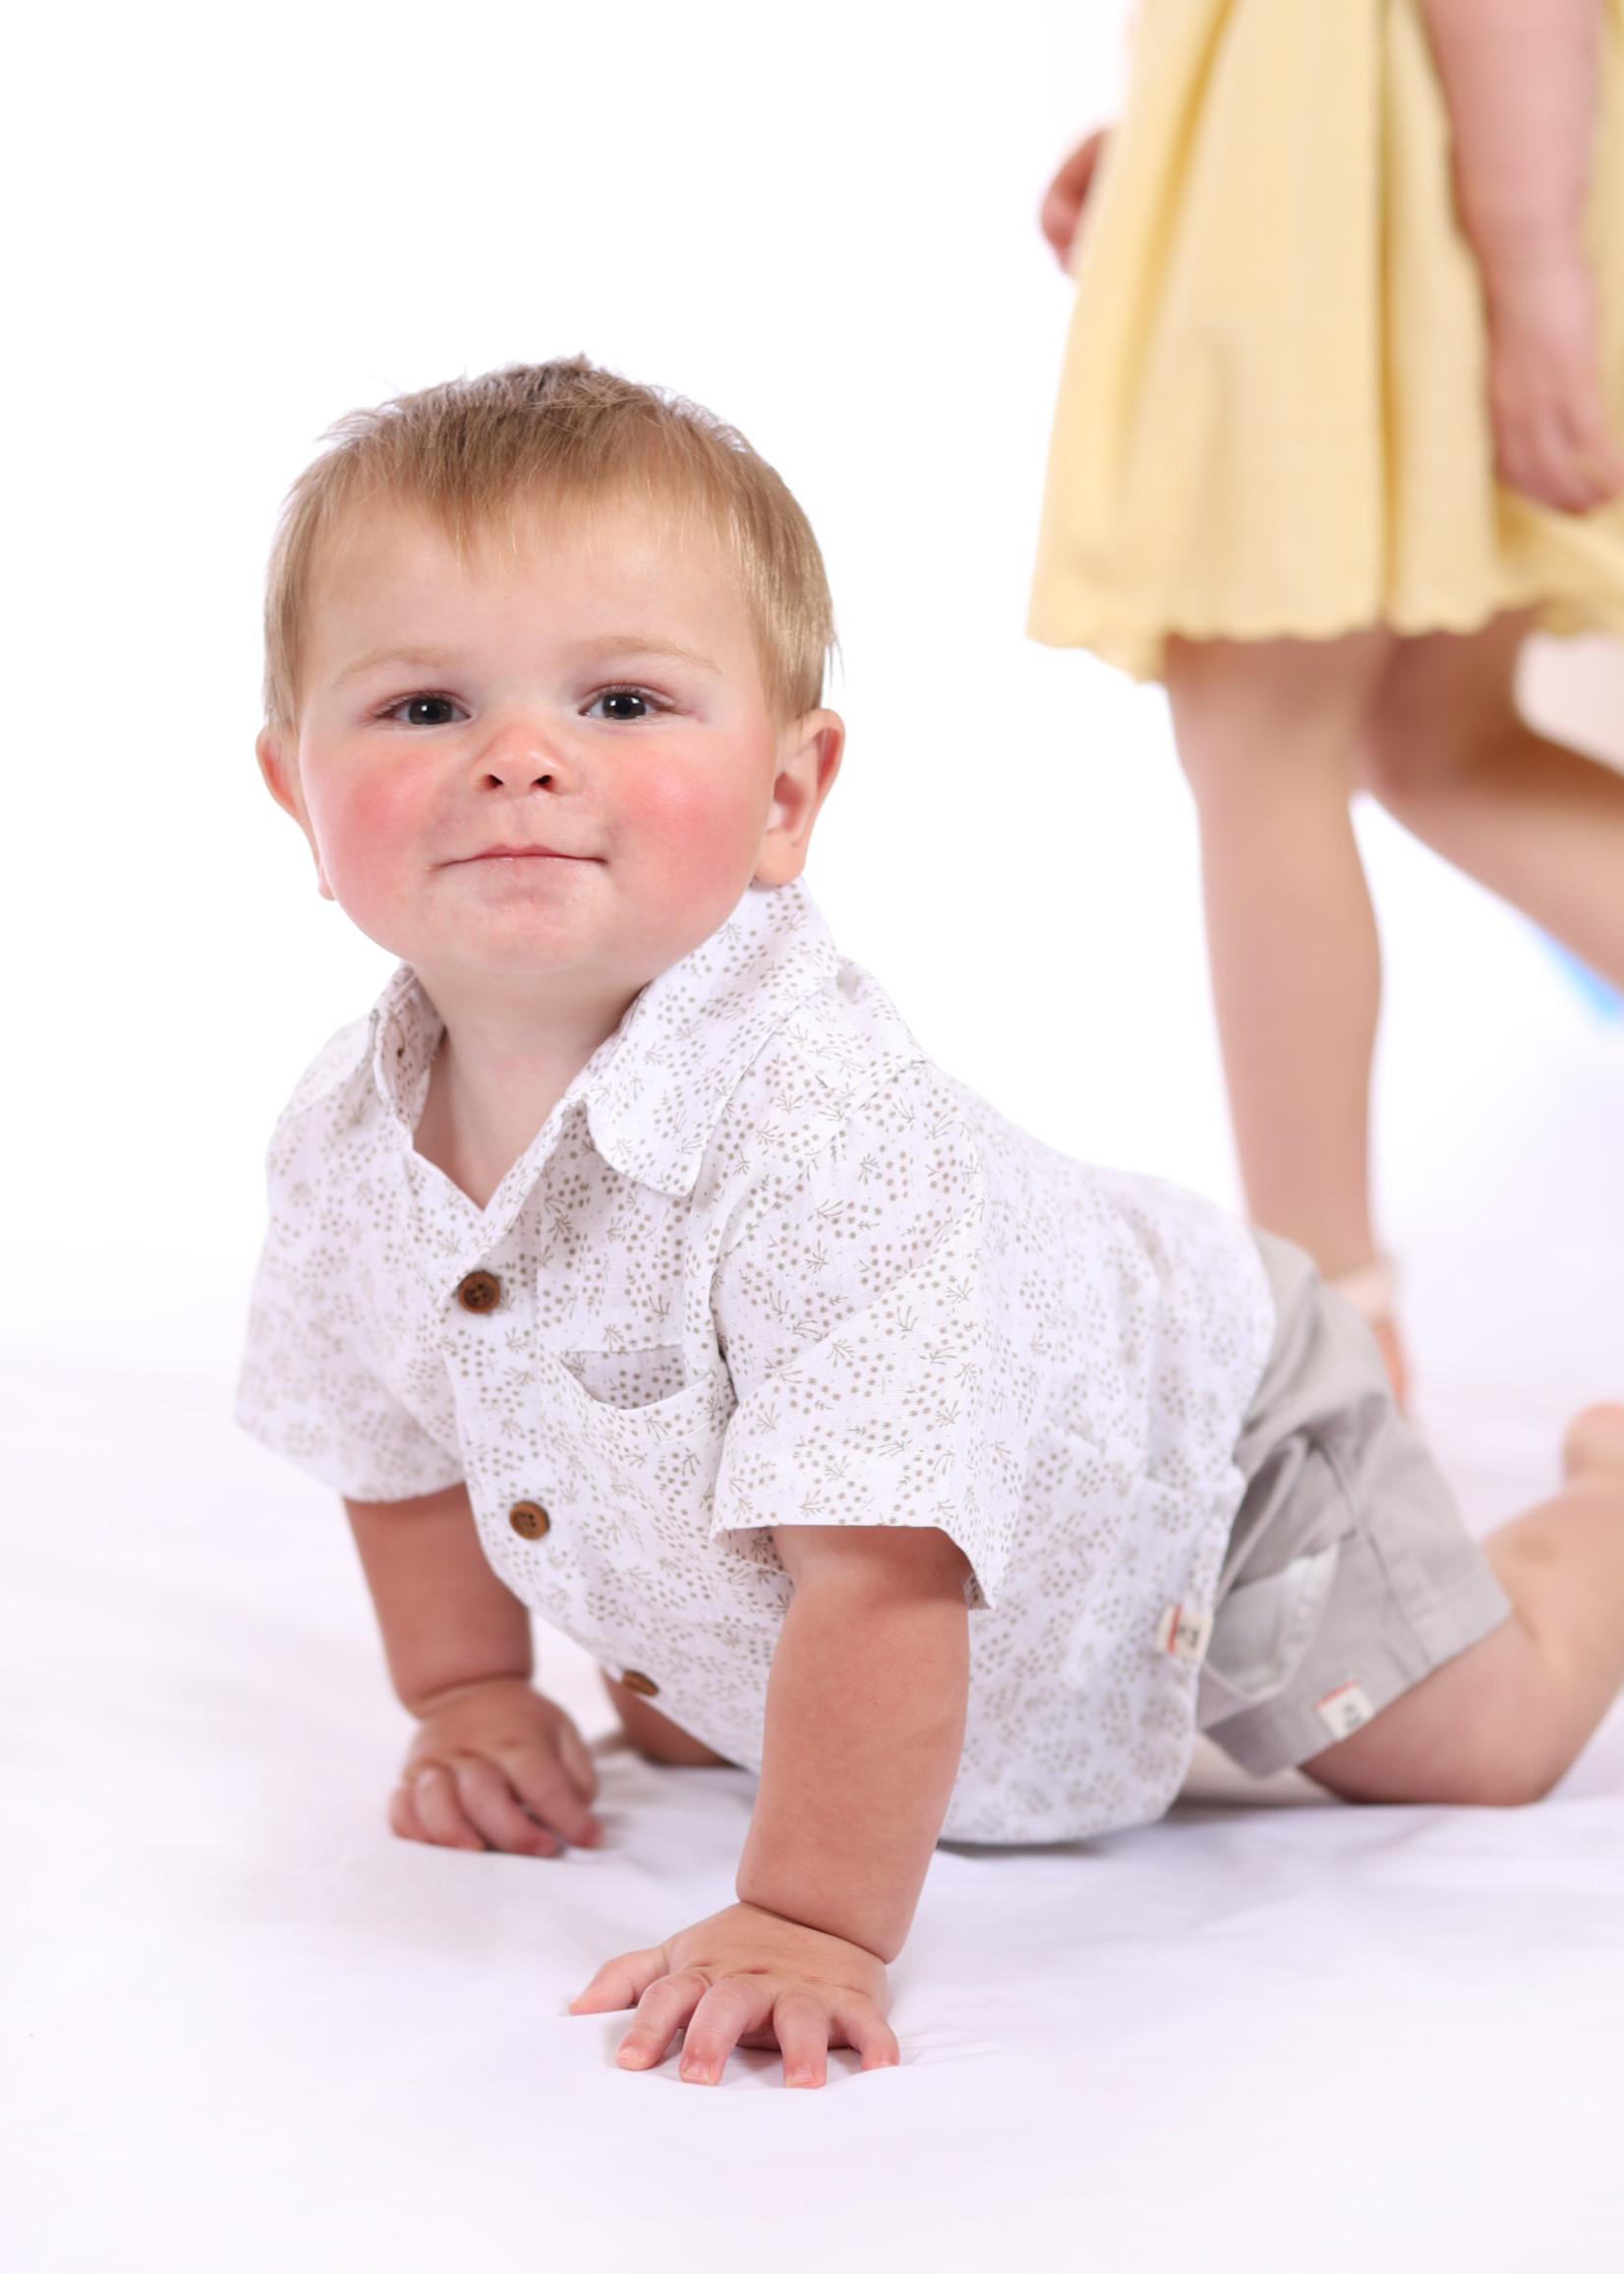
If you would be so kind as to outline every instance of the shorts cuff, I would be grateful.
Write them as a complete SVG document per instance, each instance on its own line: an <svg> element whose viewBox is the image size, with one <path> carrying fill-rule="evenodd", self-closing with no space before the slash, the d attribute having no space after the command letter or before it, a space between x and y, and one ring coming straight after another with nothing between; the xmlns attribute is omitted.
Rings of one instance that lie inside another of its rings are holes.
<svg viewBox="0 0 1624 2274"><path fill-rule="evenodd" d="M1261 1778L1304 1763L1339 1740L1317 1710L1318 1702L1346 1685L1357 1684L1374 1715L1438 1667L1498 1628L1511 1613L1511 1603L1487 1563L1482 1561L1462 1588L1414 1618L1396 1621L1332 1662L1311 1647L1303 1666L1277 1697L1208 1725L1203 1732L1248 1775Z"/></svg>

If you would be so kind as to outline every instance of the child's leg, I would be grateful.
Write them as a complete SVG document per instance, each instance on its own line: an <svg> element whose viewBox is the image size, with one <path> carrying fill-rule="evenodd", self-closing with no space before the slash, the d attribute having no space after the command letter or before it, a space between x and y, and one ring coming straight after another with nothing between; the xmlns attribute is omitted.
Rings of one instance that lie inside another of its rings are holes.
<svg viewBox="0 0 1624 2274"><path fill-rule="evenodd" d="M1198 808L1212 983L1238 1152L1249 1212L1257 1223L1305 1247L1329 1278L1369 1263L1373 1254L1367 1192L1368 1083L1380 990L1378 938L1349 812L1359 731L1394 643L1383 629L1332 641L1169 642L1166 671L1179 752Z"/></svg>
<svg viewBox="0 0 1624 2274"><path fill-rule="evenodd" d="M1404 641L1395 649L1378 688L1363 742L1370 788L1397 819L1440 854L1518 906L1617 986L1624 986L1624 776L1539 736L1518 716L1514 696L1515 662L1530 618L1504 615L1472 636L1434 634Z"/></svg>
<svg viewBox="0 0 1624 2274"><path fill-rule="evenodd" d="M1305 1773L1346 1799L1512 1806L1541 1797L1570 1767L1624 1683L1624 1407L1603 1407L1579 1417L1565 1446L1566 1486L1554 1498L1500 1529L1482 1545L1514 1607L1512 1618L1381 1710L1363 1729L1302 1764Z"/></svg>

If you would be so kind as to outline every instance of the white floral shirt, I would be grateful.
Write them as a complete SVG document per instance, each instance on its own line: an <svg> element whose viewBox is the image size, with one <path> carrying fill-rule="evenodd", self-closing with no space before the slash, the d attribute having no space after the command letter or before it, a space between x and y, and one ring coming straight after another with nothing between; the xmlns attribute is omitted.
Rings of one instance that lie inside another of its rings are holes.
<svg viewBox="0 0 1624 2274"><path fill-rule="evenodd" d="M370 1018L336 1035L300 1083L269 1148L270 1225L254 1301L238 1414L261 1439L356 1499L401 1499L466 1479L486 1554L516 1595L727 1758L759 1766L767 1673L790 1591L770 1528L795 1523L940 1526L969 1560L972 1662L966 1741L945 1836L980 1841L1050 1841L1151 1819L1172 1802L1191 1750L1198 1668L1164 1648L1168 1606L1209 1607L1242 1486L1232 1453L1272 1339L1273 1308L1256 1246L1239 1221L1173 1187L1070 1162L1019 1132L933 1066L873 979L841 957L803 886L752 891L716 936L646 988L482 1211L413 1147L441 1023L409 968L398 970Z"/></svg>

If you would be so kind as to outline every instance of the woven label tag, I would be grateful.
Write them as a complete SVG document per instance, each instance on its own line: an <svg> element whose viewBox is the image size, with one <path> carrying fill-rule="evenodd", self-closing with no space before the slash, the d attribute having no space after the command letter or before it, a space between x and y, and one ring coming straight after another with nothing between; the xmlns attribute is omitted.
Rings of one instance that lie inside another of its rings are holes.
<svg viewBox="0 0 1624 2274"><path fill-rule="evenodd" d="M1352 1734L1371 1720L1375 1711L1361 1685L1351 1680L1316 1701L1315 1712L1334 1740L1339 1740Z"/></svg>
<svg viewBox="0 0 1624 2274"><path fill-rule="evenodd" d="M1157 1632L1157 1648L1185 1663L1199 1664L1204 1661L1214 1625L1212 1614L1180 1604L1169 1604L1160 1616Z"/></svg>

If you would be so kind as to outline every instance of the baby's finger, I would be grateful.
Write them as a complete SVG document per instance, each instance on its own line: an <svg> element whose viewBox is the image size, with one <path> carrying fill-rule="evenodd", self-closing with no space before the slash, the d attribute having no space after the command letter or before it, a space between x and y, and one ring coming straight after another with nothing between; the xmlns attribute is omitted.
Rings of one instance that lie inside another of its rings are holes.
<svg viewBox="0 0 1624 2274"><path fill-rule="evenodd" d="M591 1754L573 1723L566 1720L558 1731L558 1757L566 1775L583 1801L589 1802L596 1797L599 1783L597 1769Z"/></svg>
<svg viewBox="0 0 1624 2274"><path fill-rule="evenodd" d="M390 1795L387 1810L387 1819L391 1832L398 1837L425 1842L427 1836L417 1816L410 1782L403 1780Z"/></svg>
<svg viewBox="0 0 1624 2274"><path fill-rule="evenodd" d="M638 2003L636 2018L615 2049L617 2066L642 2070L656 2066L664 2059L679 2029L683 2028L709 1992L704 1977L692 1972L666 1975L646 1991Z"/></svg>
<svg viewBox="0 0 1624 2274"><path fill-rule="evenodd" d="M457 1759L453 1765L458 1799L465 1815L488 1846L506 1852L539 1856L556 1856L562 1844L556 1835L523 1809L501 1772L490 1760L471 1754Z"/></svg>
<svg viewBox="0 0 1624 2274"><path fill-rule="evenodd" d="M502 1765L522 1803L537 1819L577 1846L590 1847L602 1844L602 1827L590 1811L577 1784L552 1751L537 1745L502 1755Z"/></svg>
<svg viewBox="0 0 1624 2274"><path fill-rule="evenodd" d="M682 2081L713 2085L721 2080L728 2056L745 2033L765 2027L774 2012L774 1988L769 1977L752 1975L731 1975L711 1987L697 2004L688 2022L679 2070Z"/></svg>
<svg viewBox="0 0 1624 2274"><path fill-rule="evenodd" d="M1613 438L1598 399L1588 399L1572 423L1569 437L1571 452L1578 479L1586 486L1589 503L1598 504L1616 497L1624 487L1624 456Z"/></svg>
<svg viewBox="0 0 1624 2274"><path fill-rule="evenodd" d="M860 2056L862 2070L899 2066L900 2045L883 2015L869 1999L859 1996L849 1996L836 2003L833 2016L844 2042Z"/></svg>
<svg viewBox="0 0 1624 2274"><path fill-rule="evenodd" d="M783 2059L784 2084L789 2087L808 2088L821 2086L826 2082L830 2014L822 2002L807 1992L789 1992L779 1999L773 2010L773 2027Z"/></svg>
<svg viewBox="0 0 1624 2274"><path fill-rule="evenodd" d="M410 1797L422 1837L431 1843L466 1849L484 1850L485 1839L466 1816L458 1798L455 1780L448 1769L439 1764L428 1764L410 1778Z"/></svg>
<svg viewBox="0 0 1624 2274"><path fill-rule="evenodd" d="M667 1972L667 1962L664 1947L655 1947L618 1955L600 1966L585 1989L568 2005L568 2012L581 2014L619 2011L634 2007L647 1990Z"/></svg>

